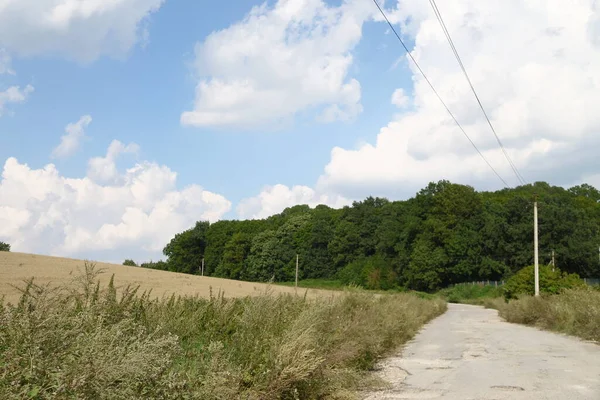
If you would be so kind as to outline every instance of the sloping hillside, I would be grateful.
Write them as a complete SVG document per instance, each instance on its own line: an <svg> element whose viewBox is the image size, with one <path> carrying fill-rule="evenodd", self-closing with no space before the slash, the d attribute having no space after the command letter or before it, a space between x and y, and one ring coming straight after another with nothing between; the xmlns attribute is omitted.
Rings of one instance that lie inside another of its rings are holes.
<svg viewBox="0 0 600 400"><path fill-rule="evenodd" d="M198 276L97 262L96 267L105 271L100 277L101 283L107 283L113 273L115 277L115 283L120 287L130 284L135 286L139 285L141 290L151 290L155 297L169 296L174 293L184 295L196 295L208 297L211 291L215 295L222 291L227 297L240 297L256 295L268 290L274 293L296 293L295 288ZM0 252L0 296L5 296L6 301L15 303L19 297L19 292L14 286L23 287L23 280L34 277L37 284L61 284L68 283L77 276L84 267L83 260L20 253ZM331 294L331 292L310 289L307 293L311 296L321 294ZM299 293L304 294L307 289L300 289Z"/></svg>

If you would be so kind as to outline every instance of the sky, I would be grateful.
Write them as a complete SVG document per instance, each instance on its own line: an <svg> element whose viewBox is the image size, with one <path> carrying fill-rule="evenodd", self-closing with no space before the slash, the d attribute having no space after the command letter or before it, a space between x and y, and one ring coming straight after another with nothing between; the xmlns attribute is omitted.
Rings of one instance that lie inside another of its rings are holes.
<svg viewBox="0 0 600 400"><path fill-rule="evenodd" d="M159 0L5 0L0 5L0 239L17 251L119 262L128 257L139 261L160 260L163 246L175 235L202 220L264 218L296 204L343 206L371 195L404 200L432 181L446 179L487 191L505 187L468 142L411 61L371 0L300 0L215 2ZM600 4L594 0L560 0L437 0L439 8L473 84L508 154L527 182L543 181L566 187L585 182L600 187L600 112ZM486 159L511 187L519 184L476 102L428 2L420 0L388 0L380 4L430 81Z"/></svg>

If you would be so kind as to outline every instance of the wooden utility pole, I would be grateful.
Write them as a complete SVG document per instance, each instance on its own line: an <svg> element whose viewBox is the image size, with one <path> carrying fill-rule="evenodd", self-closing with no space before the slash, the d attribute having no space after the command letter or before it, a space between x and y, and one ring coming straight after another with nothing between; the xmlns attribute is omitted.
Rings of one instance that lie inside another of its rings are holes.
<svg viewBox="0 0 600 400"><path fill-rule="evenodd" d="M556 268L555 261L555 252L556 251L552 250L552 269L554 273L555 270L555 266Z"/></svg>
<svg viewBox="0 0 600 400"><path fill-rule="evenodd" d="M537 199L536 195L534 202L534 257L535 291L535 296L539 296L539 265L538 242L538 218Z"/></svg>
<svg viewBox="0 0 600 400"><path fill-rule="evenodd" d="M298 281L299 265L299 256L297 253L296 262L296 267L295 282L295 286L297 289L298 285Z"/></svg>
<svg viewBox="0 0 600 400"><path fill-rule="evenodd" d="M204 257L202 258L201 269L201 276L203 276L204 272Z"/></svg>

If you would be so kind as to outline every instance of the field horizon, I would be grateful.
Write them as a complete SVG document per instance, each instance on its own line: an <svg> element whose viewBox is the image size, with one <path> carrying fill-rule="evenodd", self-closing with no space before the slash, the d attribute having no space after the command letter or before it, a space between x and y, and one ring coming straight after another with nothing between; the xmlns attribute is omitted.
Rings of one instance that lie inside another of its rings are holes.
<svg viewBox="0 0 600 400"><path fill-rule="evenodd" d="M238 297L255 296L270 292L275 294L286 293L290 294L299 293L311 296L326 295L334 295L331 291L316 289L297 288L263 283L241 281L142 268L96 261L16 252L0 252L0 298L4 297L5 302L14 303L19 300L21 292L17 289L24 286L26 280L33 278L37 284L54 286L63 285L80 275L79 271L84 271L85 261L96 264L96 268L104 272L99 277L101 284L106 285L114 273L117 289L130 285L139 287L140 291L151 291L151 297L158 298L174 295L210 297L211 292L216 296L219 292L228 297Z"/></svg>

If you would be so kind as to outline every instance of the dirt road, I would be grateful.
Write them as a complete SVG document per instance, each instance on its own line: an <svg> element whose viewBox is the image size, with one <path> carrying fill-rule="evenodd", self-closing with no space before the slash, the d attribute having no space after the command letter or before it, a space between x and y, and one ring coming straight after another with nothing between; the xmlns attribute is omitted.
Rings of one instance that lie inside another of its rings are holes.
<svg viewBox="0 0 600 400"><path fill-rule="evenodd" d="M478 399L551 400L600 399L600 346L564 336L502 321L495 311L473 306L450 304L447 313L433 321L402 351L402 356L394 357L382 363L381 376L394 385L392 389L367 395L366 400L421 399L448 399L461 400Z"/></svg>

